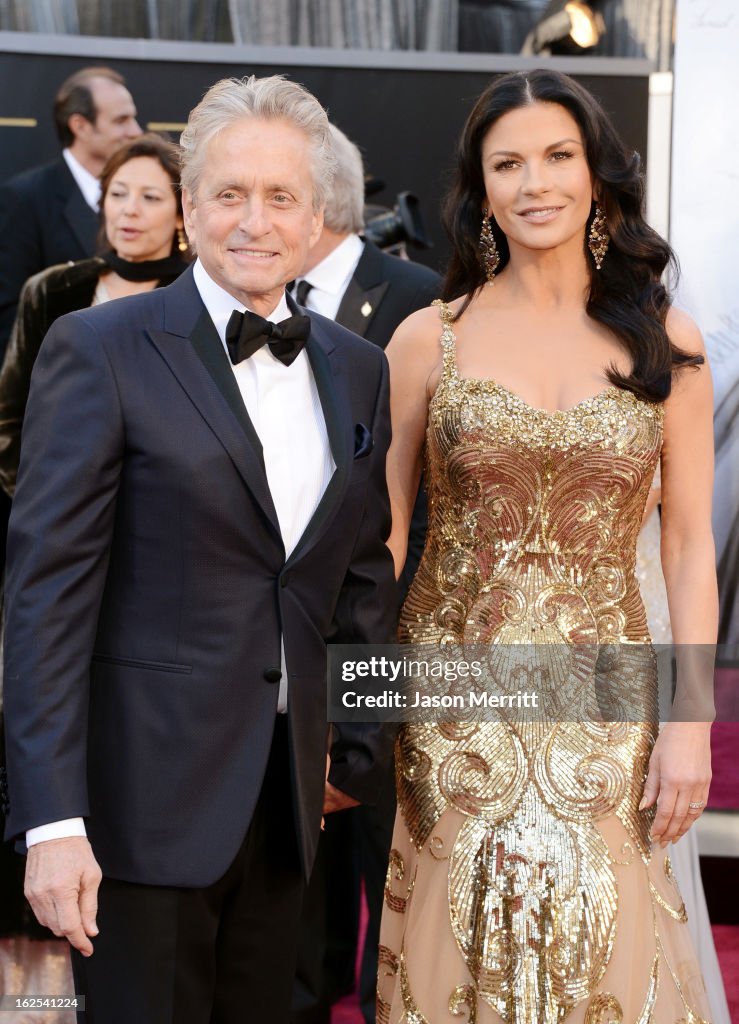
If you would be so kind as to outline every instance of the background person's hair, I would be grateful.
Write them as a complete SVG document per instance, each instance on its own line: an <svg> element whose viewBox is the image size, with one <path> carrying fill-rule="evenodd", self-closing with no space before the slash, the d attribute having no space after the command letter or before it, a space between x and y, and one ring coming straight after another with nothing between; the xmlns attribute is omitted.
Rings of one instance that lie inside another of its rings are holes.
<svg viewBox="0 0 739 1024"><path fill-rule="evenodd" d="M596 271L586 243L595 210L594 203L583 236L591 281L586 310L590 317L605 326L621 340L632 359L632 373L622 374L612 367L607 371L610 382L651 401L664 401L670 394L673 372L682 366L702 364L702 356L684 353L671 343L664 324L671 300L661 276L669 266L677 273L676 260L667 242L644 221L644 186L639 155L625 147L605 111L591 94L570 77L553 70L539 69L529 72L516 72L499 77L482 93L469 116L458 147L455 183L444 204L444 224L452 242L453 250L443 288L443 298L447 301L466 294L459 317L486 279L479 257L479 238L486 195L482 167L482 144L489 130L505 113L537 102L559 104L571 114L581 130L587 160L607 222L610 244L600 271ZM499 273L511 258L505 235L491 217L491 225L500 255Z"/></svg>
<svg viewBox="0 0 739 1024"><path fill-rule="evenodd" d="M65 80L59 88L55 97L53 112L57 134L63 147L72 146L75 138L68 125L69 119L75 114L80 114L93 125L96 121L97 113L90 84L93 79L106 79L119 85L125 86L125 81L122 75L112 69L103 66L99 67L86 67L74 73Z"/></svg>
<svg viewBox="0 0 739 1024"><path fill-rule="evenodd" d="M364 226L364 204L365 182L364 166L360 149L339 129L331 123L330 130L336 162L336 172L333 185L327 197L324 215L324 226L339 234L360 233Z"/></svg>
<svg viewBox="0 0 739 1024"><path fill-rule="evenodd" d="M183 151L182 184L195 198L201 176L208 143L222 130L245 117L255 117L267 120L286 120L304 132L309 137L313 158L313 206L316 211L324 205L334 178L335 161L327 116L317 99L302 86L278 75L261 78L256 77L223 79L211 87L190 114L187 126L179 139Z"/></svg>
<svg viewBox="0 0 739 1024"><path fill-rule="evenodd" d="M150 132L141 135L121 145L108 160L100 176L101 194L100 204L101 214L101 225L98 238L98 247L102 250L111 248L105 232L105 223L103 210L106 195L113 179L120 168L133 159L144 157L151 158L157 161L170 179L176 203L177 214L182 217L183 213L180 183L181 165L181 149L177 144L156 133ZM177 232L173 235L172 254L177 254ZM184 253L183 260L188 257Z"/></svg>

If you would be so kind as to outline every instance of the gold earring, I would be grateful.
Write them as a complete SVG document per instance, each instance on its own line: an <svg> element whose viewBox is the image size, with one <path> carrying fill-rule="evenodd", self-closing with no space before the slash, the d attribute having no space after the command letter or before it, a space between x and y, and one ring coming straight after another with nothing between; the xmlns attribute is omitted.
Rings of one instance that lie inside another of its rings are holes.
<svg viewBox="0 0 739 1024"><path fill-rule="evenodd" d="M488 284L493 284L496 271L500 263L500 256L491 225L492 216L483 213L482 225L479 242L480 259Z"/></svg>
<svg viewBox="0 0 739 1024"><path fill-rule="evenodd" d="M588 245L595 264L596 270L600 270L610 242L610 236L608 230L606 217L600 205L596 204L595 214L590 229L588 239Z"/></svg>
<svg viewBox="0 0 739 1024"><path fill-rule="evenodd" d="M177 247L180 253L185 253L188 249L188 243L183 227L178 227L176 231L177 237Z"/></svg>

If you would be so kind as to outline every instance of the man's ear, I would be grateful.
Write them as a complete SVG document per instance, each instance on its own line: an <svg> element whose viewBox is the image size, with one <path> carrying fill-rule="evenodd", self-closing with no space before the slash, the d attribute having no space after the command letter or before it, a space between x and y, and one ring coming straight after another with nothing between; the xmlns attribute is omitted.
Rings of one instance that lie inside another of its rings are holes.
<svg viewBox="0 0 739 1024"><path fill-rule="evenodd" d="M183 212L183 225L190 241L193 239L194 229L193 215L194 205L192 194L189 189L183 186L181 193Z"/></svg>
<svg viewBox="0 0 739 1024"><path fill-rule="evenodd" d="M84 140L90 136L94 130L94 124L80 113L75 113L69 116L67 124L69 130L76 139Z"/></svg>
<svg viewBox="0 0 739 1024"><path fill-rule="evenodd" d="M309 248L311 248L316 244L320 237L323 229L324 221L324 213L325 207L321 207L318 211L314 211L312 221Z"/></svg>

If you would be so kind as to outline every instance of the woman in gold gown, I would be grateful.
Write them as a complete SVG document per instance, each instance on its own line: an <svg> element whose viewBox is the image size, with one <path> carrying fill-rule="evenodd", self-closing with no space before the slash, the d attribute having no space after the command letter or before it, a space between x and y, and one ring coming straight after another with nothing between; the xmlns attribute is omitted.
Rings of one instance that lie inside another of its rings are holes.
<svg viewBox="0 0 739 1024"><path fill-rule="evenodd" d="M701 336L689 318L673 309L660 277L672 258L668 245L644 223L638 157L625 149L597 101L567 76L541 70L498 78L477 101L462 136L446 220L454 248L441 304L413 315L399 329L389 347L394 441L387 468L394 518L390 541L398 568L403 564L408 525L422 465L430 502L426 549L401 615L400 641L415 644L545 644L541 652L572 652L572 663L591 657L609 702L636 685L644 701L644 720L572 713L544 723L507 715L495 721L405 724L396 747L398 806L381 935L378 1004L379 1024L696 1024L709 1019L706 998L666 846L690 827L705 805L710 777L709 723L671 720L657 735L654 658L635 572L636 542L654 469L662 464L663 560L675 643L710 646L715 640L717 610L710 508L712 471L711 386Z"/></svg>

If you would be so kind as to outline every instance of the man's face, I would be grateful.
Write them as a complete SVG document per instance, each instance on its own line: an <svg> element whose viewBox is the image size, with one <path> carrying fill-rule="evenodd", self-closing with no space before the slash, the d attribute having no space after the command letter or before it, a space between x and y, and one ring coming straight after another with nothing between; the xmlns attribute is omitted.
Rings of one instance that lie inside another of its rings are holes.
<svg viewBox="0 0 739 1024"><path fill-rule="evenodd" d="M213 280L254 312L266 317L276 308L287 282L298 276L323 227L323 210L313 210L313 177L310 141L304 132L286 120L246 117L221 130L208 144L196 194L182 190L187 233L204 267Z"/></svg>
<svg viewBox="0 0 739 1024"><path fill-rule="evenodd" d="M132 97L125 87L108 79L102 78L93 78L89 84L97 114L95 122L91 123L78 114L73 124L70 119L70 127L85 150L89 160L99 163L101 167L119 149L122 144L140 135L141 129L136 119L136 110Z"/></svg>

